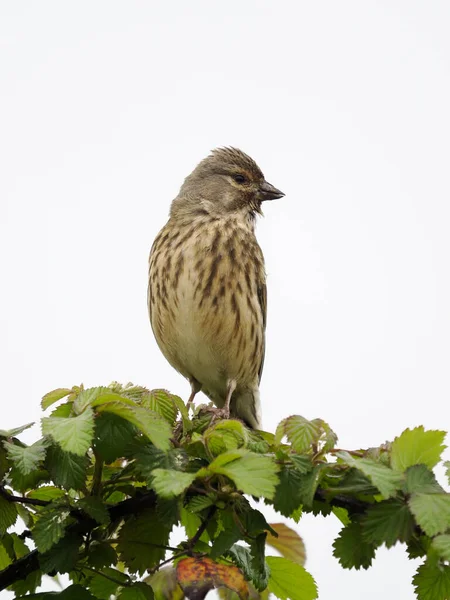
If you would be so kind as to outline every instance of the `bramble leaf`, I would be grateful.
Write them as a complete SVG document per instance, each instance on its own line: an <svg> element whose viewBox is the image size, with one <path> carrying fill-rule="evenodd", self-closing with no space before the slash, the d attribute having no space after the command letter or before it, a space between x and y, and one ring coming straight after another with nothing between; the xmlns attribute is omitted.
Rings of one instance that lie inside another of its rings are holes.
<svg viewBox="0 0 450 600"><path fill-rule="evenodd" d="M50 406L59 400L69 395L72 391L71 389L63 388L58 388L50 392L49 392L42 397L41 404L42 410L46 410Z"/></svg>
<svg viewBox="0 0 450 600"><path fill-rule="evenodd" d="M51 475L56 486L60 486L66 489L83 489L86 479L88 466L90 462L88 456L81 456L68 452L63 451L58 445L54 444L47 449L46 465Z"/></svg>
<svg viewBox="0 0 450 600"><path fill-rule="evenodd" d="M271 526L279 536L275 537L270 531L267 535L266 543L276 549L284 557L294 562L303 566L306 560L306 552L304 542L297 532L290 528L284 523L271 523Z"/></svg>
<svg viewBox="0 0 450 600"><path fill-rule="evenodd" d="M407 542L411 536L413 532L415 524L407 504L399 500L394 499L381 502L370 507L362 521L362 536L365 541L377 545L385 543L388 548L394 545L398 542Z"/></svg>
<svg viewBox="0 0 450 600"><path fill-rule="evenodd" d="M152 471L153 480L152 481L152 486L159 497L167 498L172 498L180 495L189 487L196 477L195 473L186 473L179 471L158 468Z"/></svg>
<svg viewBox="0 0 450 600"><path fill-rule="evenodd" d="M439 462L442 453L446 446L443 443L446 432L437 430L431 430L425 431L422 425L411 430L407 429L398 437L395 438L391 446L391 464L393 469L404 472L409 466L420 464L424 464L431 469Z"/></svg>
<svg viewBox="0 0 450 600"><path fill-rule="evenodd" d="M447 600L450 596L450 565L440 565L433 561L427 561L419 567L413 579L413 582L418 600Z"/></svg>
<svg viewBox="0 0 450 600"><path fill-rule="evenodd" d="M256 454L243 450L237 450L235 451L230 451L220 455L209 465L208 471L226 476L234 482L237 488L241 490L245 493L260 497L273 498L278 480L277 472L279 468L271 457ZM229 462L226 461L230 458Z"/></svg>
<svg viewBox="0 0 450 600"><path fill-rule="evenodd" d="M92 442L94 430L94 416L91 408L86 408L86 410L77 416L68 418L58 417L47 417L42 419L42 428L43 434L51 436L60 446L65 451L80 456L84 455L89 448Z"/></svg>
<svg viewBox="0 0 450 600"><path fill-rule="evenodd" d="M40 463L44 460L47 448L49 444L47 440L42 439L29 446L22 446L9 442L4 441L3 444L7 452L8 457L22 474L26 475L37 469Z"/></svg>
<svg viewBox="0 0 450 600"><path fill-rule="evenodd" d="M444 535L439 535L432 540L431 546L441 558L445 560L450 562L450 534L442 534Z"/></svg>
<svg viewBox="0 0 450 600"><path fill-rule="evenodd" d="M342 566L349 569L353 568L358 569L362 568L366 569L371 566L372 561L375 556L375 546L371 543L364 541L362 533L362 529L361 525L358 521L354 521L349 525L343 528L333 544L334 549L333 554L339 561Z"/></svg>
<svg viewBox="0 0 450 600"><path fill-rule="evenodd" d="M2 495L0 495L0 535L6 532L8 528L15 524L17 517L17 509L14 503L9 501ZM9 494L6 491L4 495Z"/></svg>
<svg viewBox="0 0 450 600"><path fill-rule="evenodd" d="M445 533L450 527L450 494L426 494L418 493L412 495L408 503L417 523L427 535L432 536L441 533Z"/></svg>
<svg viewBox="0 0 450 600"><path fill-rule="evenodd" d="M268 590L281 600L315 600L318 596L317 586L312 576L302 566L283 557L267 556L266 560L270 570L270 575L268 585Z"/></svg>
<svg viewBox="0 0 450 600"><path fill-rule="evenodd" d="M277 428L275 436L275 443L280 444L283 437L286 436L295 451L299 453L303 453L310 449L312 443L320 438L320 425L318 422L310 421L298 415L293 415L281 421Z"/></svg>
<svg viewBox="0 0 450 600"><path fill-rule="evenodd" d="M37 547L40 552L46 552L60 540L64 535L65 530L69 523L73 520L70 516L70 511L66 508L61 508L49 507L41 511L40 516L33 530L32 535Z"/></svg>
<svg viewBox="0 0 450 600"><path fill-rule="evenodd" d="M382 464L368 458L353 458L348 452L342 451L337 453L337 456L346 464L357 469L363 473L381 493L386 498L393 496L402 486L404 478L402 473L394 471Z"/></svg>

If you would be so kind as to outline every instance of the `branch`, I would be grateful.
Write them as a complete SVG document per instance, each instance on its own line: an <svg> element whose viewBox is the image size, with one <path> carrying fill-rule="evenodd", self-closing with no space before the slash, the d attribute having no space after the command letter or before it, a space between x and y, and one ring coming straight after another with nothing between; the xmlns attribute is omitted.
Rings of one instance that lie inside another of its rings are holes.
<svg viewBox="0 0 450 600"><path fill-rule="evenodd" d="M17 496L10 494L0 485L0 495L9 502L14 503L18 503L27 504L33 506L47 506L52 502L44 500L28 498L23 496Z"/></svg>
<svg viewBox="0 0 450 600"><path fill-rule="evenodd" d="M0 572L0 592L17 581L24 580L31 573L36 570L40 569L39 556L39 552L35 550L14 562L5 569ZM144 494L123 501L109 508L108 510L111 521L114 522L131 515L139 513L145 509L156 507L156 496L152 490ZM71 533L86 534L99 525L94 519L83 515L78 522L70 526L66 530L67 533Z"/></svg>

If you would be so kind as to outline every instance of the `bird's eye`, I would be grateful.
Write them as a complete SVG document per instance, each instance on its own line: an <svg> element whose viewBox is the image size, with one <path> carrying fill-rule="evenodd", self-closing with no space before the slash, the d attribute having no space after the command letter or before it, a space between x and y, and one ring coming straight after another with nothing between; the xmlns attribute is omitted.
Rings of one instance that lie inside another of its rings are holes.
<svg viewBox="0 0 450 600"><path fill-rule="evenodd" d="M235 174L233 177L236 183L243 184L247 183L247 180L245 176L241 174Z"/></svg>

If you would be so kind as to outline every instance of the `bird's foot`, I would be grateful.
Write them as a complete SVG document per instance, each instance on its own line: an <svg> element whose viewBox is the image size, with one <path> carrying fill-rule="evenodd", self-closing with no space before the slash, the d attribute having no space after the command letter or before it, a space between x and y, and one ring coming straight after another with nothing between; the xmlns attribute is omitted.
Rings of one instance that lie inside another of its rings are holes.
<svg viewBox="0 0 450 600"><path fill-rule="evenodd" d="M219 408L213 405L204 405L199 408L198 415L205 415L207 414L212 416L211 424L217 421L231 418L230 417L230 411L228 407Z"/></svg>

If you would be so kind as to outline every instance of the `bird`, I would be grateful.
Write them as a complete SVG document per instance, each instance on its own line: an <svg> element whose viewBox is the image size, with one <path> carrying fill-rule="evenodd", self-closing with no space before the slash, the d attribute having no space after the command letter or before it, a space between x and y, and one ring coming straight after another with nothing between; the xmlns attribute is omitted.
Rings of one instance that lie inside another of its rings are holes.
<svg viewBox="0 0 450 600"><path fill-rule="evenodd" d="M218 417L239 419L251 429L262 429L262 420L259 388L264 364L267 305L266 278L264 257L255 235L255 223L263 202L282 198L285 194L268 182L254 160L244 152L234 147L219 147L204 158L186 178L170 208L169 220L156 237L150 251L147 300L151 326L159 348L170 364L190 382L191 391L187 404L189 409L200 389L215 405Z"/></svg>

